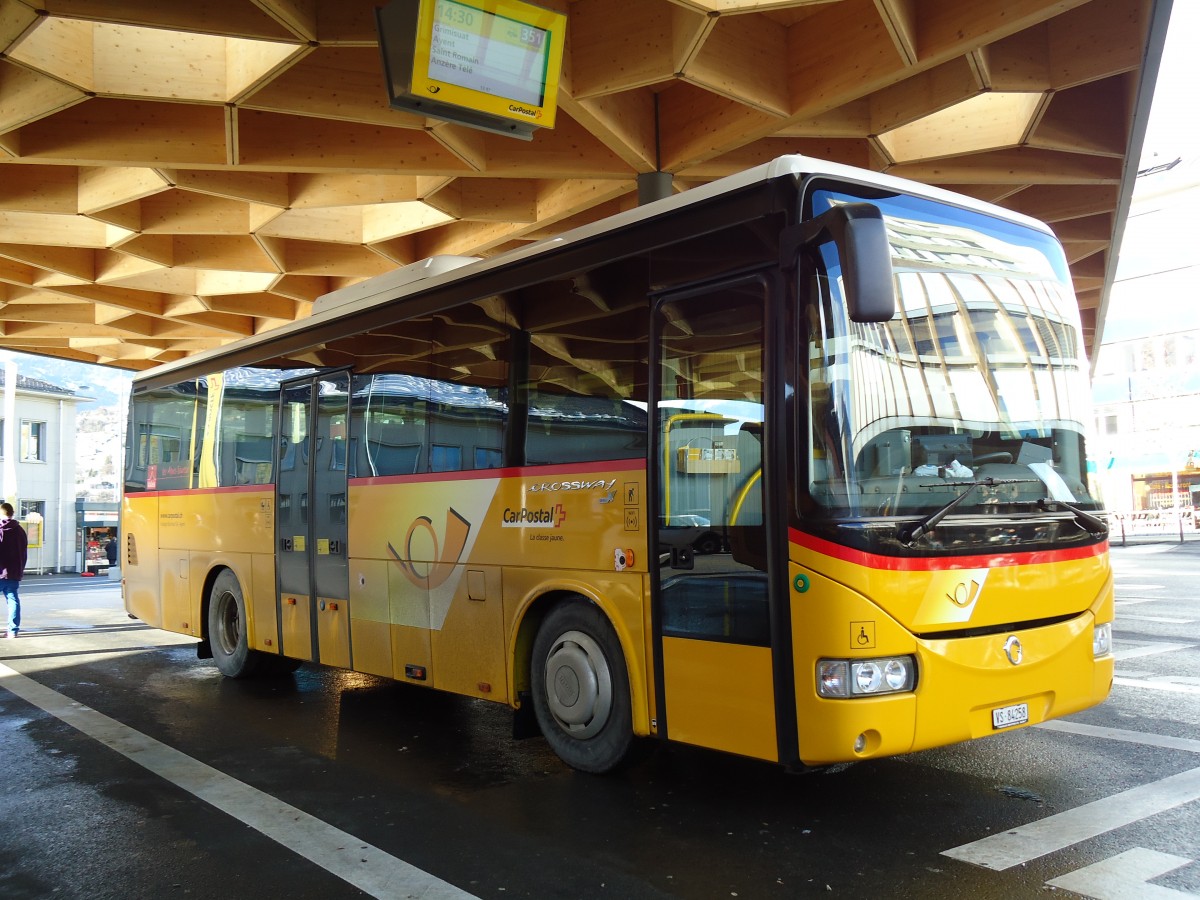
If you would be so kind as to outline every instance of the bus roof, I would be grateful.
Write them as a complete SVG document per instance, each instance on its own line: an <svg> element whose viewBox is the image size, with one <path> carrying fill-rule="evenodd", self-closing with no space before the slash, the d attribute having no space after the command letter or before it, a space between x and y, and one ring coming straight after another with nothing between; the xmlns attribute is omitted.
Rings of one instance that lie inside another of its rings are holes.
<svg viewBox="0 0 1200 900"><path fill-rule="evenodd" d="M452 256L431 257L382 274L318 298L309 317L159 366L136 375L134 381L159 379L175 370L187 369L255 345L306 330L347 315L437 287L467 275L475 275L548 253L682 208L778 178L823 175L846 181L891 190L973 210L1050 234L1052 230L1042 222L1017 212L925 184L880 173L799 155L789 155L683 192L488 258Z"/></svg>

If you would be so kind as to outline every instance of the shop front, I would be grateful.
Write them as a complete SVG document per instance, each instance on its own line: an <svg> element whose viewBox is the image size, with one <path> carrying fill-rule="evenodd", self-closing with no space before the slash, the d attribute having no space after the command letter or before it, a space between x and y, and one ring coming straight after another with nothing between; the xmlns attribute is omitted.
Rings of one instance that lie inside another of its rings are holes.
<svg viewBox="0 0 1200 900"><path fill-rule="evenodd" d="M76 500L77 533L76 538L76 569L81 575L90 576L105 572L111 567L106 549L110 541L116 541L118 537L119 513L119 504L115 502L100 502L84 500Z"/></svg>

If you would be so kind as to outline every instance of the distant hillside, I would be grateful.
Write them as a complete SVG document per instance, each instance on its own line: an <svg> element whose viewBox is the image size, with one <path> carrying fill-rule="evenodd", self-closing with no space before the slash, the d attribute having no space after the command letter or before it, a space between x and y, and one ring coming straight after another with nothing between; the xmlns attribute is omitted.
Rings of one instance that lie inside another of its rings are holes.
<svg viewBox="0 0 1200 900"><path fill-rule="evenodd" d="M76 418L75 467L75 496L95 501L114 501L120 498L119 483L123 466L124 450L123 437L126 424L118 407L83 409Z"/></svg>
<svg viewBox="0 0 1200 900"><path fill-rule="evenodd" d="M40 379L61 387L75 391L77 395L92 398L90 402L82 403L76 408L80 411L107 407L119 409L128 395L132 372L71 361L12 352L0 353L0 363L9 358L16 360L19 375Z"/></svg>
<svg viewBox="0 0 1200 900"><path fill-rule="evenodd" d="M77 496L96 501L115 501L120 497L119 486L124 457L125 403L129 394L132 372L70 361L19 353L0 351L0 365L10 358L16 362L18 374L26 378L35 378L75 392L76 396L92 398L77 405L74 485L63 488Z"/></svg>

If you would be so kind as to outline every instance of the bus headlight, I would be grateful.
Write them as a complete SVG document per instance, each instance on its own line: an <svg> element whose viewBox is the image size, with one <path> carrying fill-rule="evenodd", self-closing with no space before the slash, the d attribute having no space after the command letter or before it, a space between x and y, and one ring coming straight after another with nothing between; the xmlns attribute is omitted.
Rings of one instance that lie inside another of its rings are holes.
<svg viewBox="0 0 1200 900"><path fill-rule="evenodd" d="M1112 650L1111 630L1112 626L1111 623L1095 624L1093 635L1093 653L1095 658L1110 654Z"/></svg>
<svg viewBox="0 0 1200 900"><path fill-rule="evenodd" d="M912 690L915 680L915 659L909 656L871 659L820 659L817 665L817 688L819 696L830 698L842 698L878 695Z"/></svg>

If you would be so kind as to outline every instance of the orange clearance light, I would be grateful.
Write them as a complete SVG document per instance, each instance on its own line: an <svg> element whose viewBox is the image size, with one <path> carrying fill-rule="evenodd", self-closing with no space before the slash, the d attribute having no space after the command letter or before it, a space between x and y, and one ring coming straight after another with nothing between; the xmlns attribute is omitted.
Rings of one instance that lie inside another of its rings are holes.
<svg viewBox="0 0 1200 900"><path fill-rule="evenodd" d="M477 683L477 689L482 693L490 693L492 689L490 683L481 681Z"/></svg>
<svg viewBox="0 0 1200 900"><path fill-rule="evenodd" d="M425 681L427 677L426 667L419 665L405 664L405 674L407 678L421 681Z"/></svg>

